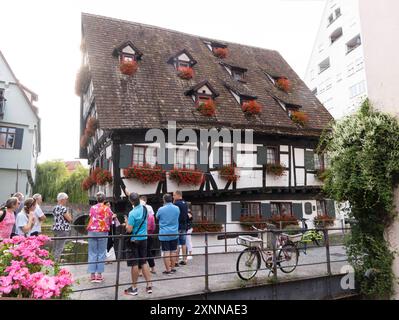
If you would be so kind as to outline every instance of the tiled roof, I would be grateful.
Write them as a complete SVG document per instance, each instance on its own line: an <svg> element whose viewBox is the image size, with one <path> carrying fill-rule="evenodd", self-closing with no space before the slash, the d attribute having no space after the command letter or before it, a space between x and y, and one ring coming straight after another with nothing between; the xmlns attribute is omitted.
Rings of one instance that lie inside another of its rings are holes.
<svg viewBox="0 0 399 320"><path fill-rule="evenodd" d="M178 127L212 128L210 127L249 128L269 133L284 133L292 135L316 135L327 126L332 117L277 51L270 50L217 40L210 40L228 45L229 56L223 60L216 58L204 43L204 38L179 32L141 24L88 14L82 14L83 34L89 58L89 65L92 77L99 124L102 129L122 129L161 128L166 126L168 121L176 121ZM216 99L217 108L216 115L210 118L204 117L195 109L191 98L184 93L202 81L208 81L219 95ZM118 58L113 55L114 49L130 40L142 54L137 72L131 77L121 74ZM184 49L198 62L194 67L195 74L192 80L183 80L178 77L174 68L168 61L171 56ZM240 93L257 97L257 101L263 105L263 113L253 116L246 116L227 87L234 87ZM293 123L286 113L275 100L276 97L288 103L300 105L309 118L308 125L302 129ZM265 72L274 75L286 76L292 83L292 91L288 94L276 88L266 76ZM222 62L248 69L245 76L246 83L235 82L220 63Z"/></svg>

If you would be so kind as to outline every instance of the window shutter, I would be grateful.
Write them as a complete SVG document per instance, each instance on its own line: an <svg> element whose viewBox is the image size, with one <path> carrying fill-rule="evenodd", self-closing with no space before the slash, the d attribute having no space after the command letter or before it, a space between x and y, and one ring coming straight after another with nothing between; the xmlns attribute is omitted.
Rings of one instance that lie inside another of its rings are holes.
<svg viewBox="0 0 399 320"><path fill-rule="evenodd" d="M208 163L206 164L201 164L200 161L200 151L197 151L197 169L203 172L208 172Z"/></svg>
<svg viewBox="0 0 399 320"><path fill-rule="evenodd" d="M295 218L299 219L303 218L303 208L302 203L294 203L292 206L292 211L294 212L292 212L295 217Z"/></svg>
<svg viewBox="0 0 399 320"><path fill-rule="evenodd" d="M261 146L262 147L257 147L257 164L260 165L266 165L267 163L267 147Z"/></svg>
<svg viewBox="0 0 399 320"><path fill-rule="evenodd" d="M119 166L121 169L129 167L131 164L132 163L133 149L131 145L120 145L120 153Z"/></svg>
<svg viewBox="0 0 399 320"><path fill-rule="evenodd" d="M312 213L312 204L310 202L306 202L305 205L305 214L307 215L311 215Z"/></svg>
<svg viewBox="0 0 399 320"><path fill-rule="evenodd" d="M236 203L231 203L231 221L238 221L240 220L241 212L241 203L239 202L234 202Z"/></svg>
<svg viewBox="0 0 399 320"><path fill-rule="evenodd" d="M225 205L216 205L215 210L215 222L218 223L226 223L227 213L227 206Z"/></svg>
<svg viewBox="0 0 399 320"><path fill-rule="evenodd" d="M271 217L272 216L271 211L271 204L269 203L261 203L261 210L262 218L266 218L266 219Z"/></svg>
<svg viewBox="0 0 399 320"><path fill-rule="evenodd" d="M305 166L306 170L315 170L314 152L312 151L305 151Z"/></svg>
<svg viewBox="0 0 399 320"><path fill-rule="evenodd" d="M326 207L327 213L330 217L334 218L336 217L335 206L335 202L332 200L326 200Z"/></svg>
<svg viewBox="0 0 399 320"><path fill-rule="evenodd" d="M169 161L168 153L168 148L165 148L165 164L162 165L163 170L172 170L174 167L174 159L171 159L171 161Z"/></svg>
<svg viewBox="0 0 399 320"><path fill-rule="evenodd" d="M23 139L24 129L20 128L16 128L15 140L14 145L14 149L18 149L21 150L22 148Z"/></svg>

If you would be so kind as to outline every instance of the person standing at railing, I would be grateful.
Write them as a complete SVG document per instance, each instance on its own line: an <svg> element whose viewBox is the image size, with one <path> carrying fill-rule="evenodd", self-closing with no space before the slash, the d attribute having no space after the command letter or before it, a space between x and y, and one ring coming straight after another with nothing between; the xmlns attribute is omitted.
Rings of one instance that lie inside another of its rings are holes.
<svg viewBox="0 0 399 320"><path fill-rule="evenodd" d="M147 204L147 197L145 196L140 196L140 201L142 205L146 207L148 215L147 218L147 261L149 265L151 274L156 274L153 247L154 237L151 235L155 233L156 226L155 225L155 215L152 206ZM139 265L139 269L141 270L141 268Z"/></svg>
<svg viewBox="0 0 399 320"><path fill-rule="evenodd" d="M104 193L98 192L96 195L96 199L98 203L90 208L89 221L87 229L89 238L88 241L88 271L90 274L90 281L93 283L99 283L104 281L103 275L107 249L107 238L112 221L116 216L111 210L109 206L105 204L106 197Z"/></svg>
<svg viewBox="0 0 399 320"><path fill-rule="evenodd" d="M191 235L193 231L193 218L192 214L191 209L188 209L188 215L187 228L186 245L187 251L188 253L185 260L186 264L188 262L186 261L192 259L192 237Z"/></svg>
<svg viewBox="0 0 399 320"><path fill-rule="evenodd" d="M187 259L186 236L187 231L188 211L188 204L184 201L181 190L176 190L173 194L174 204L178 207L180 212L179 217L179 229L178 227L179 234L178 245L176 253L178 260L180 252L180 246L182 252L183 258L181 262L180 260L180 265L187 265ZM176 262L175 267L180 266Z"/></svg>
<svg viewBox="0 0 399 320"><path fill-rule="evenodd" d="M53 212L54 219L53 230L55 238L60 237L68 237L71 229L70 224L73 219L71 214L67 210L66 206L68 199L68 195L62 192L57 195L57 205L53 209L52 214ZM58 239L60 240L55 239L54 241L53 254L56 261L59 261L65 245L67 239Z"/></svg>
<svg viewBox="0 0 399 320"><path fill-rule="evenodd" d="M177 260L176 254L179 234L178 236L179 219L180 211L178 207L172 203L173 199L172 195L168 194L163 195L164 206L159 209L156 215L159 222L159 237L161 244L161 248L163 252L164 263L166 270L162 273L168 275L176 272L176 269L174 269L175 264ZM164 236L161 234L170 234Z"/></svg>
<svg viewBox="0 0 399 320"><path fill-rule="evenodd" d="M0 241L4 239L6 239L10 238L16 221L14 213L17 208L18 208L19 204L19 200L15 197L11 197L6 201L5 206L6 207L1 210L0 211Z"/></svg>
<svg viewBox="0 0 399 320"><path fill-rule="evenodd" d="M22 211L18 213L16 220L16 234L20 236L30 236L32 232L32 230L37 220L34 211L35 213L36 205L36 200L32 198L29 198L25 200L23 209Z"/></svg>
<svg viewBox="0 0 399 320"><path fill-rule="evenodd" d="M19 204L15 211L14 210L14 214L15 220L16 220L18 213L21 212L24 206L24 196L21 192L17 192L12 196L17 198L19 202ZM11 235L11 238L16 235L16 225L14 225Z"/></svg>
<svg viewBox="0 0 399 320"><path fill-rule="evenodd" d="M152 294L151 276L146 259L147 259L147 217L148 215L147 208L140 203L139 194L132 192L134 193L129 193L129 200L133 207L129 214L128 218L125 218L126 230L127 233L132 233L129 244L129 249L127 252L127 265L131 267L132 286L124 291L126 295L131 295L135 296L138 294L137 283L139 272L139 266L141 266L142 272L147 283L146 290L148 294Z"/></svg>
<svg viewBox="0 0 399 320"><path fill-rule="evenodd" d="M32 231L31 235L38 236L41 232L41 225L46 219L46 217L42 210L40 206L42 203L42 196L39 194L34 194L32 198L36 200L36 208L34 213L35 213L36 222L32 230Z"/></svg>

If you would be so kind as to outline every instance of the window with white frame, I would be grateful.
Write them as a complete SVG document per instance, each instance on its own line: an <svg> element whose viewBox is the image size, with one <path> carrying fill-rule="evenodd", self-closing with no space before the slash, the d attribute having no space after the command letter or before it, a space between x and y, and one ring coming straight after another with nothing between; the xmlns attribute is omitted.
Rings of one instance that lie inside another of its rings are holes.
<svg viewBox="0 0 399 320"><path fill-rule="evenodd" d="M327 215L326 202L325 200L318 200L316 201L317 211L317 215L322 216Z"/></svg>
<svg viewBox="0 0 399 320"><path fill-rule="evenodd" d="M193 221L198 222L202 221L211 222L215 222L215 205L213 204L204 204L196 205L192 204L191 209L193 217Z"/></svg>
<svg viewBox="0 0 399 320"><path fill-rule="evenodd" d="M279 162L278 159L278 151L277 147L267 147L267 164L277 164Z"/></svg>
<svg viewBox="0 0 399 320"><path fill-rule="evenodd" d="M366 86L365 81L362 81L354 85L349 88L350 94L350 98L353 98L362 94L366 91Z"/></svg>
<svg viewBox="0 0 399 320"><path fill-rule="evenodd" d="M184 169L184 168L189 169L195 169L196 165L196 150L186 149L177 149L175 153L175 165L177 168Z"/></svg>
<svg viewBox="0 0 399 320"><path fill-rule="evenodd" d="M246 216L261 216L261 204L256 202L241 202L241 215Z"/></svg>
<svg viewBox="0 0 399 320"><path fill-rule="evenodd" d="M146 146L142 146L134 145L133 148L133 157L132 161L133 165L141 165L148 164L153 165L157 164L157 149L156 147Z"/></svg>
<svg viewBox="0 0 399 320"><path fill-rule="evenodd" d="M14 128L4 127L0 127L0 149L14 149L15 140L16 136L16 129Z"/></svg>
<svg viewBox="0 0 399 320"><path fill-rule="evenodd" d="M319 64L319 73L321 73L328 69L330 66L330 58L328 57Z"/></svg>
<svg viewBox="0 0 399 320"><path fill-rule="evenodd" d="M286 202L272 202L271 205L271 214L274 215L281 215L292 216L292 203Z"/></svg>

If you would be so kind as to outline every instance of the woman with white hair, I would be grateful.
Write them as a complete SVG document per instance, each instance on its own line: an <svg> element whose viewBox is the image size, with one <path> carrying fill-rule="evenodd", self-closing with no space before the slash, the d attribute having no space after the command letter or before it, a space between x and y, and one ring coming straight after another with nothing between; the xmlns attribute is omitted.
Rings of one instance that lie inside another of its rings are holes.
<svg viewBox="0 0 399 320"><path fill-rule="evenodd" d="M68 237L71 229L70 224L72 221L72 216L67 210L66 206L68 199L68 195L65 193L59 193L57 196L57 206L55 206L52 212L54 217L53 231L55 237ZM53 254L56 261L59 261L65 245L66 240L64 238L59 240L55 240L54 243Z"/></svg>

